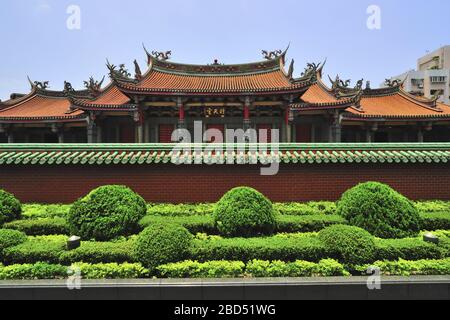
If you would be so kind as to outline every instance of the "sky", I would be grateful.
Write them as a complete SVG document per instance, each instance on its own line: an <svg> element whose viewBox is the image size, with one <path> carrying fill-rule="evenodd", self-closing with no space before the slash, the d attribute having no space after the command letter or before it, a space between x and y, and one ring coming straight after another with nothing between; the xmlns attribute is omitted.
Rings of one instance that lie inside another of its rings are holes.
<svg viewBox="0 0 450 320"><path fill-rule="evenodd" d="M65 81L69 81L77 89L82 89L84 80L92 76L99 79L107 73L106 58L115 64L125 63L133 74L133 60L137 59L145 71L146 56L142 46L144 42L149 50L165 51L172 50L172 61L197 64L210 64L216 59L225 64L252 62L262 60L261 50L284 49L291 42L288 58L295 59L295 74L299 76L308 62L320 62L327 59L324 74L357 81L362 78L372 81L372 87L378 86L386 78L400 74L416 67L417 58L444 45L450 45L450 0L413 1L409 0L317 0L313 1L293 0L278 1L270 0L126 0L2 0L0 15L0 100L7 100L11 93L27 93L30 89L27 79L27 74L33 81L50 81L50 89L61 90Z"/></svg>

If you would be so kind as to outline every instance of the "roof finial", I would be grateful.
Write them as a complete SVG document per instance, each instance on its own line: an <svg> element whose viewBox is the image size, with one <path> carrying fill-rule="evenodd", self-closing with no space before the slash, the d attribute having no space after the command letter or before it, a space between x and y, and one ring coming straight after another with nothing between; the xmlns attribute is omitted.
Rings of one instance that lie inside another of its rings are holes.
<svg viewBox="0 0 450 320"><path fill-rule="evenodd" d="M270 52L266 50L262 50L262 53L265 59L268 60L273 60L279 57L283 54L282 50L278 50L272 51Z"/></svg>
<svg viewBox="0 0 450 320"><path fill-rule="evenodd" d="M49 81L40 82L36 81L33 82L30 78L31 77L27 76L29 82L31 86L32 91L33 90L37 89L41 90L45 90L49 88Z"/></svg>
<svg viewBox="0 0 450 320"><path fill-rule="evenodd" d="M139 65L136 59L134 60L135 70L135 78L138 80L142 79L142 73Z"/></svg>
<svg viewBox="0 0 450 320"><path fill-rule="evenodd" d="M289 69L288 74L288 78L291 79L293 78L294 68L295 64L295 60L293 59L292 59Z"/></svg>
<svg viewBox="0 0 450 320"><path fill-rule="evenodd" d="M142 44L145 52L147 56L148 62L148 64L150 64L152 56L147 49L144 43Z"/></svg>

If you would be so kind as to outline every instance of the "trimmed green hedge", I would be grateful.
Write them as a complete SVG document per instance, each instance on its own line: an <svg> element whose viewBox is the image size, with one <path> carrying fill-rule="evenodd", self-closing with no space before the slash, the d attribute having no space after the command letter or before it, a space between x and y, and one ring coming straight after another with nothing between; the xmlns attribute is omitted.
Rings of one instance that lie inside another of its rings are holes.
<svg viewBox="0 0 450 320"><path fill-rule="evenodd" d="M213 234L217 234L218 232L214 224L213 217L208 215L200 216L178 216L180 217L172 216L163 217L159 216L152 216L148 215L139 222L141 228L143 229L152 225L157 224L163 223L170 224L177 224L182 226L189 230L193 234L202 233Z"/></svg>
<svg viewBox="0 0 450 320"><path fill-rule="evenodd" d="M38 204L24 204L23 207L22 219L28 219L61 218L67 218L72 205L53 204L46 205Z"/></svg>
<svg viewBox="0 0 450 320"><path fill-rule="evenodd" d="M133 251L135 241L129 240L128 241L108 242L82 242L80 247L74 250L63 252L59 259L60 263L67 265L82 261L88 263L117 263L134 262Z"/></svg>
<svg viewBox="0 0 450 320"><path fill-rule="evenodd" d="M336 214L336 204L333 202L329 202L324 201L320 202L298 203L274 203L274 209L278 211L281 215L320 215L318 214L332 215Z"/></svg>
<svg viewBox="0 0 450 320"><path fill-rule="evenodd" d="M348 224L345 219L337 215L314 214L316 215L278 215L276 219L277 223L277 232L282 233L313 232L319 231L329 226L337 224ZM219 233L214 224L213 218L209 215L177 216L166 216L148 215L139 222L142 229L157 223L173 223L182 225L194 234L201 233L205 233L213 235ZM43 218L27 220L18 220L5 224L2 228L22 231L30 236L51 235L55 235L59 234L70 235L69 225L64 218L54 218ZM422 230L432 231L437 230L450 229L450 212L435 212L431 213L421 213L421 220Z"/></svg>
<svg viewBox="0 0 450 320"><path fill-rule="evenodd" d="M437 245L425 242L421 239L417 238L412 238L410 239L406 238L404 239L376 239L376 247L375 260L389 260L391 261L401 259L409 260L432 259L439 259L443 258L444 254L443 250Z"/></svg>
<svg viewBox="0 0 450 320"><path fill-rule="evenodd" d="M49 264L40 262L35 264L28 264L5 266L0 266L0 280L35 280L66 279L75 270L79 269L83 279L126 279L149 278L149 271L138 264L118 264L114 263L108 264L97 264L77 263L69 267L56 264Z"/></svg>
<svg viewBox="0 0 450 320"><path fill-rule="evenodd" d="M274 236L276 237L258 238L232 238L204 241L198 240L194 240L194 244L191 250L191 259L203 262L218 260L227 260L248 262L255 259L291 261L302 260L317 262L324 258L332 256L318 238L314 236L310 236L295 238L286 238Z"/></svg>
<svg viewBox="0 0 450 320"><path fill-rule="evenodd" d="M277 232L284 233L309 232L317 232L328 226L336 224L345 224L346 220L340 216L319 214L320 215L291 216L287 215L283 216L279 214L276 219L277 227ZM176 217L145 216L140 222L140 226L143 228L159 223L173 223L181 225L187 229L193 234L202 233L210 234L211 235L218 234L218 230L216 228L212 217L207 215L202 216Z"/></svg>
<svg viewBox="0 0 450 320"><path fill-rule="evenodd" d="M27 241L27 236L23 233L19 231L3 229L0 229L0 261L2 258L3 254L3 250L23 243Z"/></svg>
<svg viewBox="0 0 450 320"><path fill-rule="evenodd" d="M147 204L147 215L159 216L168 217L187 216L206 215L212 215L213 213L215 204L209 203L211 204L176 204L178 205L172 204Z"/></svg>
<svg viewBox="0 0 450 320"><path fill-rule="evenodd" d="M64 218L42 218L44 219L28 220L18 220L8 223L3 226L5 229L9 229L21 231L30 236L58 235L69 235L70 233L69 226L67 222Z"/></svg>
<svg viewBox="0 0 450 320"><path fill-rule="evenodd" d="M319 231L329 226L339 224L345 224L347 221L343 218L339 216L335 215L328 215L320 214L318 215L294 216L285 215L281 215L277 217L277 231L281 233L313 232Z"/></svg>
<svg viewBox="0 0 450 320"><path fill-rule="evenodd" d="M27 241L17 246L8 248L4 250L3 262L7 264L26 264L30 263L43 262L55 264L59 263L60 256L63 254L66 249L67 236L41 236L39 237L32 237Z"/></svg>
<svg viewBox="0 0 450 320"><path fill-rule="evenodd" d="M421 229L423 230L432 231L439 230L450 229L450 211L445 211L447 212L434 212L422 213L420 214L421 218Z"/></svg>
<svg viewBox="0 0 450 320"><path fill-rule="evenodd" d="M326 259L316 263L301 261L297 261L289 263L278 261L268 261L256 260L250 261L247 265L240 261L210 261L202 263L195 261L187 261L163 265L157 268L158 276L162 278L217 278L264 277L309 277L346 276L350 275L341 264L334 260Z"/></svg>
<svg viewBox="0 0 450 320"><path fill-rule="evenodd" d="M321 277L344 276L350 276L350 273L345 270L344 266L335 260L331 259L325 259L317 263L313 263L305 261L297 261L290 263L279 261L271 261L273 262L257 260L249 262L246 268L246 272L247 276L256 277Z"/></svg>
<svg viewBox="0 0 450 320"><path fill-rule="evenodd" d="M245 263L238 261L209 261L204 263L200 263L196 261L186 261L182 262L162 265L157 268L158 276L162 278L236 278L243 277L245 270Z"/></svg>
<svg viewBox="0 0 450 320"><path fill-rule="evenodd" d="M380 268L382 275L387 276L402 276L425 275L450 275L450 258L439 260L429 260L409 261L400 259L399 261L379 261L374 263L370 265L360 266L356 269L364 275L367 275L366 272L367 269L372 266Z"/></svg>

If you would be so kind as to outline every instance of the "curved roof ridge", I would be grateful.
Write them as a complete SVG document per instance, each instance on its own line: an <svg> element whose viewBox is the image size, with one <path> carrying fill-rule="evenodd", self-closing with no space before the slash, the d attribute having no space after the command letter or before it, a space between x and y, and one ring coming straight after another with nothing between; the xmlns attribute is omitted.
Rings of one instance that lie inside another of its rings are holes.
<svg viewBox="0 0 450 320"><path fill-rule="evenodd" d="M220 64L216 61L212 64L189 64L169 61L167 60L160 60L151 55L148 56L148 61L149 69L154 69L167 72L180 74L184 73L188 75L207 75L209 74L217 76L221 74L225 76L233 74L241 75L242 74L252 74L264 71L279 71L284 70L285 58L285 52L275 58L256 62L237 64Z"/></svg>

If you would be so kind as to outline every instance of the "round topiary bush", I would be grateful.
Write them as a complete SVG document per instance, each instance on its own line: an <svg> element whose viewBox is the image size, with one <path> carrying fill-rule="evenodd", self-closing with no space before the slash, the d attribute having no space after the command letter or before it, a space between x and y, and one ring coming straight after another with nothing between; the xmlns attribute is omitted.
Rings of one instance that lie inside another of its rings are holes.
<svg viewBox="0 0 450 320"><path fill-rule="evenodd" d="M70 227L72 233L86 239L95 239L99 241L105 241L113 239L119 236L124 236L132 234L138 230L138 223L146 214L146 203L143 198L127 187L123 186L115 186L114 185L100 187L92 191L88 195L74 203L69 213L68 220Z"/></svg>
<svg viewBox="0 0 450 320"><path fill-rule="evenodd" d="M417 236L420 229L420 217L418 212L413 203L405 197L387 185L375 182L369 182L360 184L344 193L337 206L337 213L346 219L352 225L360 227L368 231L373 235L382 238L400 238Z"/></svg>
<svg viewBox="0 0 450 320"><path fill-rule="evenodd" d="M188 258L189 251L193 238L187 229L177 224L170 224L158 223L147 228L139 234L135 244L134 253L136 260L148 268L153 269L163 264L181 261Z"/></svg>
<svg viewBox="0 0 450 320"><path fill-rule="evenodd" d="M363 229L353 226L339 225L335 225L323 229L319 234L319 238L330 252L337 254L337 258L345 263L355 265L373 262L376 248L373 236Z"/></svg>
<svg viewBox="0 0 450 320"><path fill-rule="evenodd" d="M22 207L20 201L11 194L5 191L0 189L0 225L20 218L22 211Z"/></svg>
<svg viewBox="0 0 450 320"><path fill-rule="evenodd" d="M0 229L0 257L2 254L3 250L23 243L27 241L27 236L23 233L19 231L13 230L4 229Z"/></svg>
<svg viewBox="0 0 450 320"><path fill-rule="evenodd" d="M221 200L215 205L214 216L215 224L221 234L228 236L252 236L272 233L276 228L276 215L272 203L262 194L254 189L246 187L239 187L232 190L225 194Z"/></svg>

